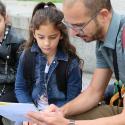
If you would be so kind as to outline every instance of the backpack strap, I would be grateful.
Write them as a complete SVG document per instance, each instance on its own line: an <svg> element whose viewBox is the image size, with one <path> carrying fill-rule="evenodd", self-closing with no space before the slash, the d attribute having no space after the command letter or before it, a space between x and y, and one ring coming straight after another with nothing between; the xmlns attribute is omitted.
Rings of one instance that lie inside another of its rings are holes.
<svg viewBox="0 0 125 125"><path fill-rule="evenodd" d="M119 81L119 71L118 67L117 58L116 47L116 43L115 45L115 49L113 51L113 63L115 76L117 81Z"/></svg>
<svg viewBox="0 0 125 125"><path fill-rule="evenodd" d="M31 83L32 82L34 81L35 65L35 54L37 53L32 53L31 50L31 48L30 48L25 51L24 60L24 64L23 73L24 77L27 81Z"/></svg>
<svg viewBox="0 0 125 125"><path fill-rule="evenodd" d="M113 52L113 60L114 70L115 76L117 81L119 82L119 71L118 66L117 59L116 46L115 49ZM122 100L121 89L119 84L116 84L118 91L120 100L121 98Z"/></svg>
<svg viewBox="0 0 125 125"><path fill-rule="evenodd" d="M67 93L67 82L68 70L67 72L68 68L68 63L70 62L60 61L59 62L59 63L56 69L56 77L58 89L63 92L64 92L65 96Z"/></svg>
<svg viewBox="0 0 125 125"><path fill-rule="evenodd" d="M67 84L68 76L68 72L69 64L70 66L72 59L73 61L74 56L69 55L67 63L66 61L61 61L63 60L59 61L59 63L56 69L56 77L58 89L63 92L64 92L65 95L67 95ZM82 75L82 67L80 67L81 73L81 77ZM79 62L80 64L83 62ZM83 66L82 64L81 66ZM77 56L76 57L77 59Z"/></svg>

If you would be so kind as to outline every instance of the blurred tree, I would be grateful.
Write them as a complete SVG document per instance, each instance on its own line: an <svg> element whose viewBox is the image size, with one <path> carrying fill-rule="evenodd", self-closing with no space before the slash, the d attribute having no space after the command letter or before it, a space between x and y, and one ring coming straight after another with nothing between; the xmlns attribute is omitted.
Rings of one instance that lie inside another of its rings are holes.
<svg viewBox="0 0 125 125"><path fill-rule="evenodd" d="M54 3L62 3L63 0L18 0L21 1L36 1L49 2L50 1Z"/></svg>

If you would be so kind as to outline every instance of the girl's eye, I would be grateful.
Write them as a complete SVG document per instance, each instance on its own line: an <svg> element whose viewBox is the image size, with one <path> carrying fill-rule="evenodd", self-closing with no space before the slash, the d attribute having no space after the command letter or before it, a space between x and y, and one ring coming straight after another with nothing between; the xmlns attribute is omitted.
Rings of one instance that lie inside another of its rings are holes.
<svg viewBox="0 0 125 125"><path fill-rule="evenodd" d="M57 36L50 36L49 39L56 39Z"/></svg>
<svg viewBox="0 0 125 125"><path fill-rule="evenodd" d="M50 36L49 39L56 39L57 35L53 35L55 36Z"/></svg>
<svg viewBox="0 0 125 125"><path fill-rule="evenodd" d="M57 38L59 36L57 35L52 35L47 37L49 38L47 39L53 40ZM38 38L42 40L47 38L45 37L47 36L38 35Z"/></svg>

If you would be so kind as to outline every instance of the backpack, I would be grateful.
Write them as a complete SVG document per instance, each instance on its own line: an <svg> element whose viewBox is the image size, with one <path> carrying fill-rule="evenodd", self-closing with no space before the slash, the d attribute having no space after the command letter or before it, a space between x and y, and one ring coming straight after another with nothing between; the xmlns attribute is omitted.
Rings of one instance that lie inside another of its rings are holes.
<svg viewBox="0 0 125 125"><path fill-rule="evenodd" d="M36 53L32 53L31 50L32 49L28 49L25 51L24 60L24 64L23 73L24 77L29 84L29 85L31 88L30 92L32 89L33 84L35 81L34 77L35 69L35 59ZM74 57L70 57L69 59L68 57L68 62L66 62L62 60L60 60L55 72L56 72L56 77L58 89L64 93L66 96L67 92L67 87L68 71L68 67L71 62L73 58ZM81 76L82 74L82 68L81 70Z"/></svg>

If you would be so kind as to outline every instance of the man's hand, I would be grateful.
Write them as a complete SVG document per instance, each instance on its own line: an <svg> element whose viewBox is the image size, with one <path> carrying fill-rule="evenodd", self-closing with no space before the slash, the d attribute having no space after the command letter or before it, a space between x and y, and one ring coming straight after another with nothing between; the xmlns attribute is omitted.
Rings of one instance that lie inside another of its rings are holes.
<svg viewBox="0 0 125 125"><path fill-rule="evenodd" d="M41 112L29 112L27 115L28 118L32 120L32 121L38 125L67 125L69 121L68 119L65 119L60 111L50 112L44 111L46 112L39 111Z"/></svg>

